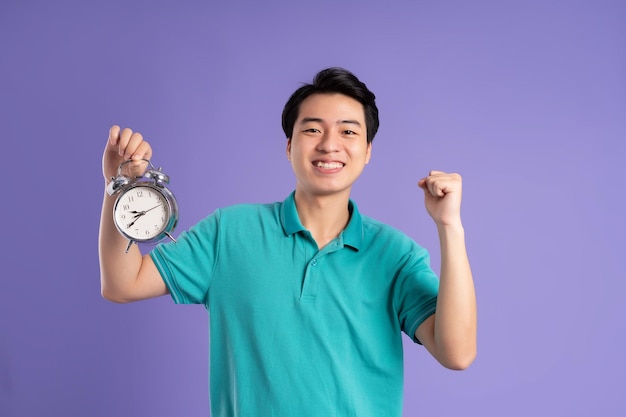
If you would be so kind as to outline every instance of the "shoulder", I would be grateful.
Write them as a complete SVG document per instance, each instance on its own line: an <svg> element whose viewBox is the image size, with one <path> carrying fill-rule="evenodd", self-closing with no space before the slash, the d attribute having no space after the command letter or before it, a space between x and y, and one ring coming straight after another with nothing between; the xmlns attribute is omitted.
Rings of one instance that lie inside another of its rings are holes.
<svg viewBox="0 0 626 417"><path fill-rule="evenodd" d="M382 222L367 216L361 215L363 227L363 235L366 240L384 240L387 244L391 242L395 242L402 245L415 245L419 246L414 240L401 230Z"/></svg>
<svg viewBox="0 0 626 417"><path fill-rule="evenodd" d="M392 226L367 216L362 216L363 237L364 247L367 250L382 254L381 256L390 261L404 263L411 259L426 260L430 257L427 250L404 232Z"/></svg>

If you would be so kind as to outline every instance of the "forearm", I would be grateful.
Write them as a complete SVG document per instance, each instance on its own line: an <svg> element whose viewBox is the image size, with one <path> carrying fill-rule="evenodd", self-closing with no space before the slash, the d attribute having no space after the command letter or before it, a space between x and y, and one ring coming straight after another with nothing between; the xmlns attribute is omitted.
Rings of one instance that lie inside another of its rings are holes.
<svg viewBox="0 0 626 417"><path fill-rule="evenodd" d="M128 296L136 282L142 261L142 256L139 249L136 245L132 245L127 253L125 253L128 242L117 230L114 224L112 215L115 196L109 196L105 191L103 201L99 234L99 253L101 284L101 293L106 299L119 302L130 301Z"/></svg>
<svg viewBox="0 0 626 417"><path fill-rule="evenodd" d="M459 223L454 225L438 226L438 230L441 248L440 286L435 317L434 332L435 344L440 360L447 362L453 368L462 369L467 367L473 360L476 354L476 336L477 318L475 290L470 266L466 250L463 226Z"/></svg>

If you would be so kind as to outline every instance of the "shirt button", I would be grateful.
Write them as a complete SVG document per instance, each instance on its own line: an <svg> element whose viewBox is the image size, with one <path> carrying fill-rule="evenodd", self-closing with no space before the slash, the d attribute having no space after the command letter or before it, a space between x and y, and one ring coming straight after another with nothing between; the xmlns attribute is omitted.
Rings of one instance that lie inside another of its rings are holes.
<svg viewBox="0 0 626 417"><path fill-rule="evenodd" d="M312 266L315 267L317 266L317 261L315 258L311 263Z"/></svg>

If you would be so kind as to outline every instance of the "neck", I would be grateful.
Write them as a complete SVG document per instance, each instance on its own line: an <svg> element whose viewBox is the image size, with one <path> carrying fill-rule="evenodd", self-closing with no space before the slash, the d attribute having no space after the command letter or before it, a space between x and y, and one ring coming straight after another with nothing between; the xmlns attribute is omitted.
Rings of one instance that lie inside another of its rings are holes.
<svg viewBox="0 0 626 417"><path fill-rule="evenodd" d="M296 206L300 220L305 228L310 231L319 248L326 246L332 240L338 236L343 230L347 226L350 216L348 208L349 194L339 196L335 195L331 196L309 196L296 190L295 196Z"/></svg>

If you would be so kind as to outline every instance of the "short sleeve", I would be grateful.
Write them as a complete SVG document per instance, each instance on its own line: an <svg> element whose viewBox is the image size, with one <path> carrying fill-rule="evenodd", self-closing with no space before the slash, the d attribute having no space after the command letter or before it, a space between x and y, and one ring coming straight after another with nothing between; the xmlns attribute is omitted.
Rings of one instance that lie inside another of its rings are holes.
<svg viewBox="0 0 626 417"><path fill-rule="evenodd" d="M156 246L150 253L152 259L160 273L176 304L206 304L211 281L219 255L220 245L220 211L217 210L187 231L181 233L176 242L170 242Z"/></svg>
<svg viewBox="0 0 626 417"><path fill-rule="evenodd" d="M393 297L401 328L407 335L417 343L421 343L415 337L416 329L429 317L435 313L439 286L439 279L431 268L429 255L427 250L414 243L397 276Z"/></svg>

